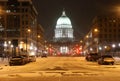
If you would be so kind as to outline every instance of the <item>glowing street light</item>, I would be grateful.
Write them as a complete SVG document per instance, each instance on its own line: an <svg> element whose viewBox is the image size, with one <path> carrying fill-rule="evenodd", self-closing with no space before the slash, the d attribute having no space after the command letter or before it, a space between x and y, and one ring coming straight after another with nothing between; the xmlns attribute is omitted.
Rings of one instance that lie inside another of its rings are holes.
<svg viewBox="0 0 120 81"><path fill-rule="evenodd" d="M105 49L107 49L107 46L104 46Z"/></svg>
<svg viewBox="0 0 120 81"><path fill-rule="evenodd" d="M36 37L40 38L42 36L39 35Z"/></svg>
<svg viewBox="0 0 120 81"><path fill-rule="evenodd" d="M29 29L26 31L31 32L31 30Z"/></svg>
<svg viewBox="0 0 120 81"><path fill-rule="evenodd" d="M4 42L4 47L7 47L7 41Z"/></svg>
<svg viewBox="0 0 120 81"><path fill-rule="evenodd" d="M89 38L88 34L86 37L87 38Z"/></svg>
<svg viewBox="0 0 120 81"><path fill-rule="evenodd" d="M80 43L83 43L82 39L81 41L80 39Z"/></svg>
<svg viewBox="0 0 120 81"><path fill-rule="evenodd" d="M15 46L11 45L11 49L12 48Z"/></svg>
<svg viewBox="0 0 120 81"><path fill-rule="evenodd" d="M117 46L114 44L112 44L112 47L115 48Z"/></svg>
<svg viewBox="0 0 120 81"><path fill-rule="evenodd" d="M90 48L90 51L93 51L93 48Z"/></svg>
<svg viewBox="0 0 120 81"><path fill-rule="evenodd" d="M99 50L102 50L102 47L99 47Z"/></svg>
<svg viewBox="0 0 120 81"><path fill-rule="evenodd" d="M95 27L94 32L98 32L98 29L96 28Z"/></svg>
<svg viewBox="0 0 120 81"><path fill-rule="evenodd" d="M118 45L120 48L120 43Z"/></svg>

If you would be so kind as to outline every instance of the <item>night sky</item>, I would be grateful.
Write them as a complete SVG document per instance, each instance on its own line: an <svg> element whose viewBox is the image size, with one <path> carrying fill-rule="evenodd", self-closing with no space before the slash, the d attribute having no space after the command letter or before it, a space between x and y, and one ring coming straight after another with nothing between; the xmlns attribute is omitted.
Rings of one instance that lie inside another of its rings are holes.
<svg viewBox="0 0 120 81"><path fill-rule="evenodd" d="M90 26L92 23L93 18L97 15L105 13L117 13L118 9L117 11L118 6L120 9L120 0L33 0L33 4L35 4L35 6L39 14L38 15L38 20L40 21L37 21L41 24L45 31L45 36L46 40L52 40L52 39L54 35L54 30L57 20L61 15L63 10L63 8L65 8L66 14L70 19L71 20L74 31L74 34L75 38L79 40L80 39L90 30Z"/></svg>

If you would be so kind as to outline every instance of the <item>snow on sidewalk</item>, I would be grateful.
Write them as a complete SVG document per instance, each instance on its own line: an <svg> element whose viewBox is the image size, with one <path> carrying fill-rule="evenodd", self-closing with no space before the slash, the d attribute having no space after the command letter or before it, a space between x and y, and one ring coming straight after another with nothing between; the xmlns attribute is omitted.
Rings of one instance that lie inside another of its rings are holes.
<svg viewBox="0 0 120 81"><path fill-rule="evenodd" d="M120 57L114 57L115 62L116 64L120 64Z"/></svg>
<svg viewBox="0 0 120 81"><path fill-rule="evenodd" d="M1 58L0 59L0 68L1 70L3 66L5 66L9 65L8 62L8 58L3 58L5 59Z"/></svg>

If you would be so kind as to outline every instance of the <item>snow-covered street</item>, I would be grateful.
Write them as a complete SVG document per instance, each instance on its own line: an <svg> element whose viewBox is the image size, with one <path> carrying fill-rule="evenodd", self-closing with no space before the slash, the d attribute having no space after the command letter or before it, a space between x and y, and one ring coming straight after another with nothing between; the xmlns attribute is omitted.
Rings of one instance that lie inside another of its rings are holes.
<svg viewBox="0 0 120 81"><path fill-rule="evenodd" d="M98 65L97 62L87 62L84 57L54 57L42 58L38 57L36 62L32 62L25 65L17 66L9 66L8 63L3 64L1 65L0 74L0 81L69 81L67 80L72 81L104 81L108 80L109 81L120 81L120 65L119 60L120 59L116 58L116 62L115 65Z"/></svg>

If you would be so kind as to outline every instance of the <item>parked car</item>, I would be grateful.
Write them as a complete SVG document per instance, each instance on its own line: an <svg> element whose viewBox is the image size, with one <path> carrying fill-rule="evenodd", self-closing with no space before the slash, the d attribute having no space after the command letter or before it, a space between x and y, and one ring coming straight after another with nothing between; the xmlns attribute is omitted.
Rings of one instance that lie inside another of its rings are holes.
<svg viewBox="0 0 120 81"><path fill-rule="evenodd" d="M99 57L98 53L90 53L86 55L85 59L88 61L97 61Z"/></svg>
<svg viewBox="0 0 120 81"><path fill-rule="evenodd" d="M35 55L31 55L30 57L29 55L29 62L36 62L36 56Z"/></svg>
<svg viewBox="0 0 120 81"><path fill-rule="evenodd" d="M48 53L46 50L43 50L41 56L41 58L46 57L47 57Z"/></svg>
<svg viewBox="0 0 120 81"><path fill-rule="evenodd" d="M43 53L42 55L41 53L41 58L46 57L47 57L47 54Z"/></svg>
<svg viewBox="0 0 120 81"><path fill-rule="evenodd" d="M102 55L98 60L98 64L102 65L105 64L110 64L114 65L115 60L114 59L111 55Z"/></svg>
<svg viewBox="0 0 120 81"><path fill-rule="evenodd" d="M25 62L25 63L29 63L29 55L27 54L22 54L21 56L24 58Z"/></svg>
<svg viewBox="0 0 120 81"><path fill-rule="evenodd" d="M26 64L26 59L22 56L15 56L11 58L10 57L9 64L10 66L15 65L22 65Z"/></svg>

